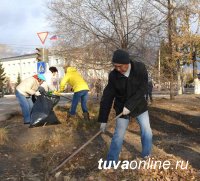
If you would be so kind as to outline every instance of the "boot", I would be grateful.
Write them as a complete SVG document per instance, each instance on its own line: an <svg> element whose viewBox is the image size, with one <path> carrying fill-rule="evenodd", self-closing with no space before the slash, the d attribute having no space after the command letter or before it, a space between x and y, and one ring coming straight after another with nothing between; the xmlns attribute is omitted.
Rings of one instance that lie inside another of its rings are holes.
<svg viewBox="0 0 200 181"><path fill-rule="evenodd" d="M71 121L76 118L76 115L72 115L69 113L67 113L67 116L66 121Z"/></svg>
<svg viewBox="0 0 200 181"><path fill-rule="evenodd" d="M88 112L84 112L83 114L84 120L89 121L90 120L89 115L89 113Z"/></svg>

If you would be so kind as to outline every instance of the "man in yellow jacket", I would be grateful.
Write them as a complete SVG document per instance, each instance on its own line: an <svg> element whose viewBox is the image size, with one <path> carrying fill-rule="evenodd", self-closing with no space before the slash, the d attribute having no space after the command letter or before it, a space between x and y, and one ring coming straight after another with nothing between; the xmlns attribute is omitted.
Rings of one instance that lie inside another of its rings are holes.
<svg viewBox="0 0 200 181"><path fill-rule="evenodd" d="M64 67L66 68L66 72L65 75L61 81L60 86L60 90L58 91L63 92L67 83L68 84L72 87L74 93L72 101L71 108L69 113L69 117L74 116L75 116L76 112L76 110L79 100L81 101L81 106L83 113L84 118L85 120L89 120L89 115L87 106L88 94L89 88L86 82L78 71L74 67L68 66L69 67Z"/></svg>

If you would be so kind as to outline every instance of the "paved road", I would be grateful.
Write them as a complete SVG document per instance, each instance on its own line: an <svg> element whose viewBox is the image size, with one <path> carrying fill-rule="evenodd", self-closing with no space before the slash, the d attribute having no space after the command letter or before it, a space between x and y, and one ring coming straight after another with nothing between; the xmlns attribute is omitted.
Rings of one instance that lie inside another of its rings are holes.
<svg viewBox="0 0 200 181"><path fill-rule="evenodd" d="M21 110L19 106L18 102L15 96L16 95L6 95L5 97L1 98L0 99L0 121L6 120L10 118L10 117L18 112L21 112ZM67 93L65 94L61 94L63 95L60 100L58 104L59 105L63 106L64 105L68 102L70 102L71 101L69 99L73 99L72 98L73 94L71 93ZM157 91L153 92L153 96L154 98L158 97L162 97L169 98L169 96L168 92L155 92ZM65 97L70 98L68 99L67 100Z"/></svg>
<svg viewBox="0 0 200 181"><path fill-rule="evenodd" d="M8 119L14 114L15 114L20 111L20 107L19 106L16 98L15 95L6 95L5 97L1 98L0 99L0 121L2 121Z"/></svg>
<svg viewBox="0 0 200 181"><path fill-rule="evenodd" d="M160 91L156 90L153 90L152 94L159 97L159 96L163 95L163 96L171 94L170 93L170 91L168 90L164 90ZM184 88L183 93L186 94L194 94L194 88ZM178 91L175 91L174 94L177 95L178 93Z"/></svg>

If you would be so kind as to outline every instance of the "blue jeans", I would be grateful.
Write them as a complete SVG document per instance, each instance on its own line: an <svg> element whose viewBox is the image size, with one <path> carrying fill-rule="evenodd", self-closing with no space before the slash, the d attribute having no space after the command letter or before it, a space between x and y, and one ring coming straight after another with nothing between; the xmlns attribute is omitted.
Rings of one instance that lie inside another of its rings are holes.
<svg viewBox="0 0 200 181"><path fill-rule="evenodd" d="M79 100L81 100L81 106L83 113L88 112L87 104L88 96L88 90L81 90L83 91L75 92L73 96L72 103L71 107L70 112L71 115L75 115L76 114L76 110Z"/></svg>
<svg viewBox="0 0 200 181"><path fill-rule="evenodd" d="M22 112L23 117L24 119L24 123L30 123L31 117L31 112L33 105L33 103L31 97L26 97L16 90L16 92L15 93L20 105Z"/></svg>
<svg viewBox="0 0 200 181"><path fill-rule="evenodd" d="M107 156L107 160L110 161L118 161L120 150L121 152L124 136L129 123L129 119L119 118L116 121L116 126L115 130L111 143L109 151ZM142 158L151 154L152 144L152 132L150 126L149 120L149 116L148 111L147 111L136 117L137 121L139 124L141 132L142 153Z"/></svg>

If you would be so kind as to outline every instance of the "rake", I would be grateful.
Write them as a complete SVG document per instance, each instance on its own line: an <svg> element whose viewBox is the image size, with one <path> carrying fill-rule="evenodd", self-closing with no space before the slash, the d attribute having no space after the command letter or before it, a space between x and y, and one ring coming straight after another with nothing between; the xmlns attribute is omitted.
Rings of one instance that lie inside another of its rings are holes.
<svg viewBox="0 0 200 181"><path fill-rule="evenodd" d="M101 134L102 131L101 130L99 131L91 138L77 150L72 154L68 157L61 163L55 168L50 172L50 175L57 171L59 169L65 164L72 158L77 154L85 147L94 140L97 136ZM114 120L118 119L122 114L121 112L120 114L113 119Z"/></svg>

